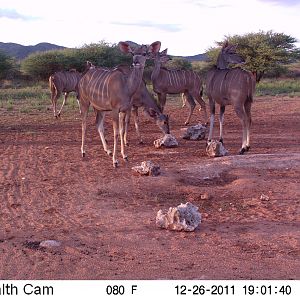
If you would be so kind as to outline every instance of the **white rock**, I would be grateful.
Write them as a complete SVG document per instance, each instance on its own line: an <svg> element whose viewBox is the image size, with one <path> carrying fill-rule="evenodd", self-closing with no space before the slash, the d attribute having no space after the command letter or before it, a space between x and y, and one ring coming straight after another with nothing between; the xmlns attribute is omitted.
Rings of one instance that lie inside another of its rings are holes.
<svg viewBox="0 0 300 300"><path fill-rule="evenodd" d="M207 127L201 124L196 124L198 125L188 127L186 131L183 136L183 139L196 140L202 140L206 137L205 136L207 129Z"/></svg>
<svg viewBox="0 0 300 300"><path fill-rule="evenodd" d="M160 174L160 166L156 164L155 164L151 161L143 161L140 166L138 166L132 167L133 170L141 174L142 175L149 175L156 176Z"/></svg>
<svg viewBox="0 0 300 300"><path fill-rule="evenodd" d="M170 207L167 213L165 215L162 210L159 210L156 217L156 224L158 227L176 231L193 231L201 222L201 215L198 211L198 207L195 206L189 202L185 203L187 204L182 204L176 207Z"/></svg>
<svg viewBox="0 0 300 300"><path fill-rule="evenodd" d="M206 148L206 152L209 157L218 157L228 155L228 151L227 151L222 143L218 141L214 140L210 141L212 142L209 142Z"/></svg>
<svg viewBox="0 0 300 300"><path fill-rule="evenodd" d="M178 145L178 143L175 137L170 134L166 134L163 138L158 139L154 141L154 144L155 148L159 148L163 147L170 148L177 147Z"/></svg>
<svg viewBox="0 0 300 300"><path fill-rule="evenodd" d="M61 242L54 240L46 240L41 242L40 242L39 246L41 247L48 248L59 247L61 246Z"/></svg>

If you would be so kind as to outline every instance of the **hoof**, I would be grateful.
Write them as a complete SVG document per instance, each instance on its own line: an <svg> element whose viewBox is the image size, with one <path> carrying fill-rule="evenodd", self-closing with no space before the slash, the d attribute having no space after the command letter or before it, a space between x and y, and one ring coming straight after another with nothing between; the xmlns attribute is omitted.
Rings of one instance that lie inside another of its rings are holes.
<svg viewBox="0 0 300 300"><path fill-rule="evenodd" d="M190 124L189 123L189 121L187 121L183 124L186 125Z"/></svg>
<svg viewBox="0 0 300 300"><path fill-rule="evenodd" d="M117 160L114 162L113 163L114 168L117 168L119 164L118 160Z"/></svg>
<svg viewBox="0 0 300 300"><path fill-rule="evenodd" d="M250 146L246 146L246 151L249 151L250 150Z"/></svg>
<svg viewBox="0 0 300 300"><path fill-rule="evenodd" d="M219 142L223 144L221 145L224 145L223 138L222 138L218 140L220 141Z"/></svg>
<svg viewBox="0 0 300 300"><path fill-rule="evenodd" d="M242 155L247 151L246 148L241 148L239 152L239 155Z"/></svg>
<svg viewBox="0 0 300 300"><path fill-rule="evenodd" d="M112 151L111 150L107 150L106 152L108 156L112 156Z"/></svg>
<svg viewBox="0 0 300 300"><path fill-rule="evenodd" d="M141 145L145 143L143 142L145 141L141 140L137 143Z"/></svg>
<svg viewBox="0 0 300 300"><path fill-rule="evenodd" d="M86 154L85 153L84 151L82 154L82 158L84 158Z"/></svg>
<svg viewBox="0 0 300 300"><path fill-rule="evenodd" d="M128 162L128 156L126 155L124 156L123 157L124 161Z"/></svg>

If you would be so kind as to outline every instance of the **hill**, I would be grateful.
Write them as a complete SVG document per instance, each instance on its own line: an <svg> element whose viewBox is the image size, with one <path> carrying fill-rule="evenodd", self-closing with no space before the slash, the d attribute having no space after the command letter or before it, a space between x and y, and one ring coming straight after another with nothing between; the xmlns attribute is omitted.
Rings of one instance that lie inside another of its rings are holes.
<svg viewBox="0 0 300 300"><path fill-rule="evenodd" d="M0 49L10 56L14 57L19 60L23 59L29 55L30 54L35 52L42 51L55 50L64 49L65 47L49 43L40 43L36 45L29 46L25 46L20 44L14 43L4 43L0 42Z"/></svg>

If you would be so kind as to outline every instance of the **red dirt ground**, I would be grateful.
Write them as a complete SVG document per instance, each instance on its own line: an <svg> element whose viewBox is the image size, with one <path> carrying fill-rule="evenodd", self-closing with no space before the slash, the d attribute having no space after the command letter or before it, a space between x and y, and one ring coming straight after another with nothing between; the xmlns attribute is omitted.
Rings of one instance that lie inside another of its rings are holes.
<svg viewBox="0 0 300 300"><path fill-rule="evenodd" d="M231 156L212 159L205 155L205 141L188 141L181 138L183 125L188 110L180 108L179 102L169 101L165 111L171 114L171 132L179 140L179 147L171 149L154 149L152 141L162 135L153 121L143 116L140 121L145 144L138 145L133 126L130 127L130 145L128 149L129 163L122 162L119 151L120 167L113 170L111 158L104 153L94 125L94 114L90 112L87 139L86 159L80 157L81 125L79 112L67 110L60 120L53 119L51 111L27 113L0 110L0 153L1 157L0 188L0 279L300 279L300 221L299 217L300 185L300 98L271 98L256 98L253 107L253 121L250 152L243 156L235 155L241 145L241 126L231 107L226 108L224 142ZM175 232L159 229L155 225L156 212L160 209L166 210L171 206L175 206L189 201L197 205L203 217L200 227L193 232ZM161 166L162 174L157 177L140 177L130 169L144 160L151 160ZM54 239L61 242L61 247L48 249L39 247L39 241ZM112 127L109 117L106 123L107 141L112 146ZM193 125L202 116L196 109L192 119ZM216 124L215 136L219 132Z"/></svg>

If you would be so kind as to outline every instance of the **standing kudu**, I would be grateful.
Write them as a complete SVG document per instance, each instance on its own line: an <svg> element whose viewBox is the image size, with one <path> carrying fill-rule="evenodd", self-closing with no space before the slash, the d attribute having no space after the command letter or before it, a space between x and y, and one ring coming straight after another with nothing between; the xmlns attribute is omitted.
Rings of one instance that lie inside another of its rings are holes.
<svg viewBox="0 0 300 300"><path fill-rule="evenodd" d="M207 122L207 117L206 106L204 101L202 97L203 93L202 80L198 74L193 71L189 70L170 70L163 67L163 64L169 60L167 53L167 48L163 51L155 54L153 58L154 60L154 67L153 71L151 75L151 80L153 84L153 90L157 93L162 110L163 111L166 102L166 98L167 94L173 94L184 93L185 96L190 106L190 111L188 117L185 122L186 126L190 121L191 116L195 107L195 103L194 98L199 103L204 113L205 117L205 122Z"/></svg>
<svg viewBox="0 0 300 300"><path fill-rule="evenodd" d="M232 104L237 115L241 121L243 129L242 146L238 154L242 154L250 149L250 136L251 114L251 107L253 100L253 96L255 88L255 79L251 73L238 67L229 69L229 64L231 63L235 64L244 63L244 59L236 53L236 46L230 45L226 42L223 46L217 60L217 66L210 70L207 75L206 86L206 90L209 101L211 117L210 118L210 125L208 141L211 141L213 132L215 109L215 103L220 104L220 116L219 120L220 124L220 140L223 144L223 124L225 108L226 105Z"/></svg>
<svg viewBox="0 0 300 300"><path fill-rule="evenodd" d="M139 143L143 143L140 132L139 128L139 124L138 109L143 106L145 112L154 119L157 125L164 134L170 134L169 127L169 121L168 116L163 114L161 110L153 96L149 92L147 88L144 80L142 80L139 87L132 97L131 101L132 103L132 107L131 114L133 115L136 132L139 140ZM130 114L127 114L125 126L125 144L128 145L128 129ZM116 67L121 71L127 76L130 74L131 70L129 66L123 65Z"/></svg>
<svg viewBox="0 0 300 300"><path fill-rule="evenodd" d="M125 120L126 114L130 113L132 104L131 99L133 95L137 90L141 83L146 60L150 55L159 51L161 43L156 41L149 46L142 45L132 49L129 44L120 41L119 48L124 53L131 53L133 56L133 66L129 74L125 75L122 71L117 68L113 69L95 68L88 70L79 82L78 87L78 95L80 103L82 118L82 143L81 150L82 156L85 156L85 149L84 151L86 128L86 122L89 106L92 105L97 115L96 118L97 127L105 152L110 155L111 151L108 149L104 134L104 119L106 111L111 111L112 113L114 135L113 164L117 168L118 162L116 155L118 136L120 133L121 149L121 153L124 160L127 160L127 156L125 153L124 141L125 125Z"/></svg>
<svg viewBox="0 0 300 300"><path fill-rule="evenodd" d="M69 92L77 92L77 85L82 76L91 68L96 68L91 62L87 61L86 63L84 72L80 73L73 69L66 71L60 71L55 73L49 77L49 83L51 94L51 99L53 108L53 112L55 117L60 117L63 108L66 102ZM57 114L57 101L63 92L64 94L64 99L61 108Z"/></svg>
<svg viewBox="0 0 300 300"><path fill-rule="evenodd" d="M54 117L59 117L61 113L63 106L64 106L68 96L70 92L76 92L76 88L79 81L81 77L81 73L80 73L75 70L72 70L68 71L60 71L55 73L49 77L49 85L51 93L51 98L53 109ZM64 94L64 99L61 107L58 113L57 112L57 101L63 92Z"/></svg>

